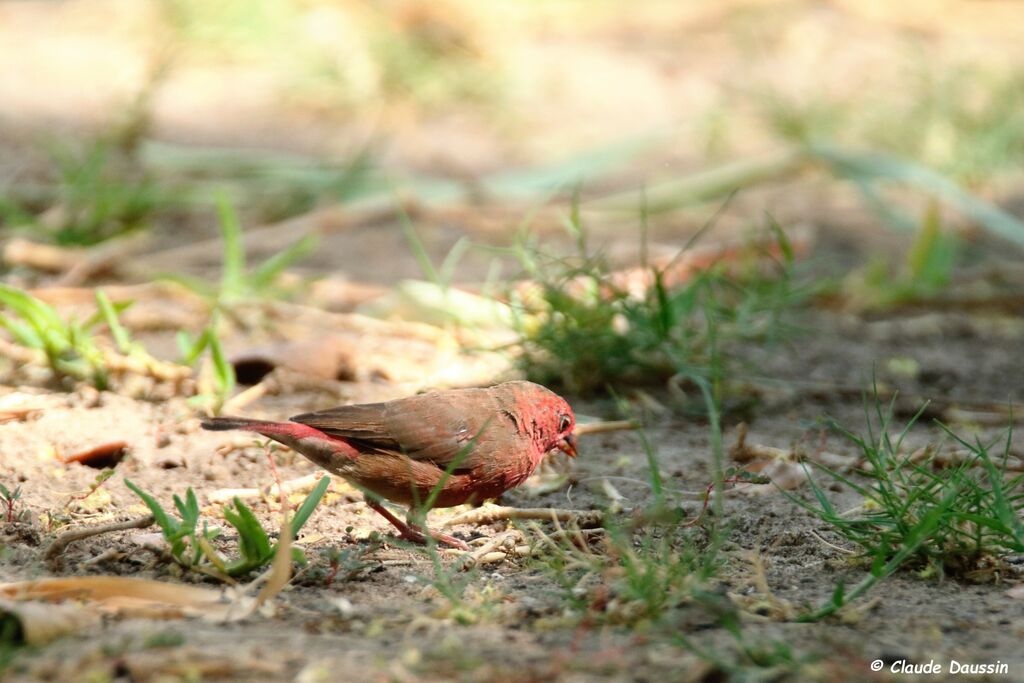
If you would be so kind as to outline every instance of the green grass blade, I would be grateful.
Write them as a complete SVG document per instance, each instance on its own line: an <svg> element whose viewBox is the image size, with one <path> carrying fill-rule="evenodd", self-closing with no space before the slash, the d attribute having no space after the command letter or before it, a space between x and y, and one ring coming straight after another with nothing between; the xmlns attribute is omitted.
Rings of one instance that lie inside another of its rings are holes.
<svg viewBox="0 0 1024 683"><path fill-rule="evenodd" d="M96 301L103 319L113 336L118 349L123 354L128 354L131 350L131 339L129 334L125 328L120 323L116 309L107 296L101 289L97 289L95 293Z"/></svg>
<svg viewBox="0 0 1024 683"><path fill-rule="evenodd" d="M459 238L449 251L443 260L438 270L438 276L445 287L452 283L455 269L459 262L466 252L472 246L472 242L464 236Z"/></svg>
<svg viewBox="0 0 1024 683"><path fill-rule="evenodd" d="M193 365L209 344L212 336L212 332L210 328L206 328L193 342L186 331L180 330L176 338L182 358L181 363L187 366Z"/></svg>
<svg viewBox="0 0 1024 683"><path fill-rule="evenodd" d="M234 511L226 507L224 511L224 518L239 532L239 541L240 551L243 559L262 564L272 557L273 551L267 534L249 507L237 497L234 500Z"/></svg>
<svg viewBox="0 0 1024 683"><path fill-rule="evenodd" d="M653 444L648 437L645 430L641 429L638 431L645 454L648 465L649 478L652 491L656 504L660 506L664 503L664 488L663 479L656 451Z"/></svg>
<svg viewBox="0 0 1024 683"><path fill-rule="evenodd" d="M203 298L211 300L216 299L218 293L217 288L206 281L200 278L180 273L162 273L155 278L158 281L170 282L179 285Z"/></svg>
<svg viewBox="0 0 1024 683"><path fill-rule="evenodd" d="M305 499L296 512L291 522L292 535L294 539L299 532L321 501L326 491L330 484L330 477L324 475Z"/></svg>
<svg viewBox="0 0 1024 683"><path fill-rule="evenodd" d="M101 310L97 306L97 311L87 318L82 325L83 329L92 331L100 322L104 322L104 316ZM111 307L115 316L120 316L126 310L132 306L134 302L130 301L124 301L122 302L112 302Z"/></svg>
<svg viewBox="0 0 1024 683"><path fill-rule="evenodd" d="M193 534L198 524L199 516L199 510L197 498L192 488L190 486L186 492L186 497L184 502L176 493L173 497L174 504L182 520L181 525L182 530L188 534Z"/></svg>
<svg viewBox="0 0 1024 683"><path fill-rule="evenodd" d="M808 167L808 157L802 150L787 150L764 158L740 161L701 171L688 176L654 183L645 188L647 212L653 215L726 197L742 189L785 180L797 176ZM638 203L638 191L630 190L601 197L585 202L588 209L606 210L616 212L635 212Z"/></svg>
<svg viewBox="0 0 1024 683"><path fill-rule="evenodd" d="M1020 246L1024 246L1024 224L1012 215L968 192L941 174L917 163L880 153L859 153L829 145L810 145L807 150L812 156L822 161L838 175L890 181L914 186L938 200L953 206L994 234Z"/></svg>
<svg viewBox="0 0 1024 683"><path fill-rule="evenodd" d="M51 306L24 291L6 284L0 283L0 304L11 309L27 322L38 330L49 329L59 330L65 328L65 323Z"/></svg>
<svg viewBox="0 0 1024 683"><path fill-rule="evenodd" d="M163 532L165 537L169 539L175 535L180 529L180 525L167 514L156 499L126 478L124 481L125 485L138 496L149 509L153 515L154 519Z"/></svg>
<svg viewBox="0 0 1024 683"><path fill-rule="evenodd" d="M0 315L0 327L2 327L12 334L16 342L25 347L44 350L44 340L36 331L33 327L24 322L16 320Z"/></svg>
<svg viewBox="0 0 1024 683"><path fill-rule="evenodd" d="M227 360L219 339L211 327L209 331L208 342L216 380L218 393L222 399L226 399L234 389L236 382L236 377L233 365Z"/></svg>
<svg viewBox="0 0 1024 683"><path fill-rule="evenodd" d="M846 604L855 600L871 588L879 581L893 573L912 555L922 546L939 525L959 494L959 490L954 489L950 491L942 503L929 511L910 532L905 538L900 548L885 564L874 567L867 577L845 596L844 602L839 604L831 601L814 612L799 616L795 621L802 622L817 621L836 612Z"/></svg>
<svg viewBox="0 0 1024 683"><path fill-rule="evenodd" d="M641 135L609 145L585 151L547 166L523 171L512 171L486 177L480 183L489 195L507 198L532 199L549 196L552 191L597 178L622 166L666 138L661 131ZM634 201L632 208L637 207Z"/></svg>
<svg viewBox="0 0 1024 683"><path fill-rule="evenodd" d="M409 216L400 203L396 202L403 232L426 279L438 286L444 286L444 282L434 265Z"/></svg>
<svg viewBox="0 0 1024 683"><path fill-rule="evenodd" d="M217 201L217 208L224 245L223 252L221 287L221 297L226 300L234 300L245 296L245 253L242 241L242 231L237 214L229 199L222 194Z"/></svg>
<svg viewBox="0 0 1024 683"><path fill-rule="evenodd" d="M303 259L315 251L319 243L319 236L315 234L309 234L282 251L268 258L254 270L250 278L251 288L258 292L263 290L272 285L285 269Z"/></svg>

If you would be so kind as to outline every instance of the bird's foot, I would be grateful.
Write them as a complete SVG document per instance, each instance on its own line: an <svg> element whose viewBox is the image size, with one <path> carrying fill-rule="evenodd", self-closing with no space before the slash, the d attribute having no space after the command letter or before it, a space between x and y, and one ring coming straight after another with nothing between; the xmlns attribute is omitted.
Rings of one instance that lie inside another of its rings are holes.
<svg viewBox="0 0 1024 683"><path fill-rule="evenodd" d="M425 545L427 536L431 537L438 542L453 548L464 551L469 551L469 546L461 540L449 535L427 529L423 529L416 525L410 523L406 523L406 530L400 530L401 536L407 540Z"/></svg>
<svg viewBox="0 0 1024 683"><path fill-rule="evenodd" d="M423 528L413 523L401 520L379 503L367 499L367 505L387 519L398 531L401 537L414 543L425 544L428 536L440 543L464 551L468 551L469 547L466 543L449 535Z"/></svg>

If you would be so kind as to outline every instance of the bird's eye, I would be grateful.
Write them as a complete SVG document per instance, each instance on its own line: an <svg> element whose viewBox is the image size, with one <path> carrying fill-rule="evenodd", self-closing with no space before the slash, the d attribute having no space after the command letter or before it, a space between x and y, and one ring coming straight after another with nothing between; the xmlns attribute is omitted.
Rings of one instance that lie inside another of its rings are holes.
<svg viewBox="0 0 1024 683"><path fill-rule="evenodd" d="M563 432L568 430L571 425L572 421L569 415L564 414L560 416L559 428L559 432Z"/></svg>

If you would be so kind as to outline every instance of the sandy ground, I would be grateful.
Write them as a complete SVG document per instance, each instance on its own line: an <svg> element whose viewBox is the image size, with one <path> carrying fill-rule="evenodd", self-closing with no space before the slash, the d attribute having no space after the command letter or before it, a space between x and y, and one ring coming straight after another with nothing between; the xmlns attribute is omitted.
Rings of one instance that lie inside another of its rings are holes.
<svg viewBox="0 0 1024 683"><path fill-rule="evenodd" d="M343 482L334 482L329 496L302 533L312 568L278 600L273 615L226 625L202 622L110 620L98 631L67 638L18 658L12 680L65 680L73 672L89 671L100 677L133 671L136 680L203 665L231 680L315 680L327 680L343 670L348 680L463 679L470 680L699 679L706 666L690 653L656 636L614 627L570 628L565 602L551 576L529 560L510 560L468 575L467 602L480 605L479 624L459 624L450 605L428 585L434 570L424 553L390 542L388 524L363 508ZM273 481L262 446L246 438L203 432L182 400L144 401L108 393L40 391L38 415L0 426L0 481L21 485L29 521L5 525L0 577L8 581L50 575L111 574L194 582L203 578L181 573L139 546L135 531L103 535L71 545L53 565L41 555L57 527L139 516L146 511L121 480L129 478L165 502L191 485L207 513L218 514L210 499L217 489L266 486ZM853 585L865 572L822 539L842 546L840 538L768 486L755 495L730 495L724 508L729 530L719 588L766 606L746 613L744 631L753 640L781 640L812 662L793 680L863 680L873 659L1005 661L1018 673L1024 665L1016 645L1024 630L1020 604L1004 595L1011 576L976 583L899 573L874 589L855 616L812 624L777 622L767 605L813 606L826 600L840 578ZM808 331L784 347L745 349L749 377L772 376L749 415L749 442L786 448L794 444L819 444L835 454L854 456L851 445L832 434L822 443L822 416L830 416L856 431L863 429L863 409L857 393L874 370L881 385L899 387L905 396L936 397L960 405L1021 400L1020 331L1016 317L929 311L868 320L824 312L811 312L798 322ZM504 503L530 507L601 508L609 503L599 481L608 476L630 508L650 501L646 462L639 439L631 433L588 437L572 470L573 487L539 495L513 490ZM711 480L708 424L650 413L645 425L671 490L699 491ZM100 490L84 500L69 500L87 490L98 471L57 458L111 440L126 440L131 451ZM698 642L728 651L730 639L707 609L683 604L669 613ZM259 401L247 413L277 418L330 403L332 397L300 391ZM354 576L325 583L326 561L319 552L328 547L366 548L366 567ZM289 452L276 455L282 480L314 473L314 466ZM348 382L343 391L352 402L380 398L396 390ZM925 420L908 438L909 448L945 439L938 428ZM570 398L580 414L615 418L611 404ZM911 378L888 371L890 359L914 359L920 368ZM459 527L455 533L467 540L495 534L501 526ZM251 504L269 529L275 525L274 505L258 499ZM173 647L153 649L147 642L167 632L176 634ZM954 428L991 438L1000 430L955 423ZM839 508L856 504L856 494L842 489L833 492ZM383 547L365 545L371 529L384 535ZM736 419L725 426L726 446L736 441ZM669 404L672 397L655 388L649 396ZM761 563L767 584L758 584L755 561ZM432 522L439 524L450 512L435 511ZM689 536L699 545L703 533L698 526ZM224 456L217 450L227 442L236 448Z"/></svg>
<svg viewBox="0 0 1024 683"><path fill-rule="evenodd" d="M618 179L623 188L702 167L705 160L757 154L773 147L769 135L751 122L751 83L796 92L824 82L844 92L886 93L925 41L936 64L963 59L1011 59L1023 45L1013 3L941 3L943 12L918 2L881 12L879 3L749 3L736 3L726 31L713 4L656 3L619 22L598 11L579 27L556 10L530 26L532 41L500 40L508 26L527 21L513 12L482 31L498 61L512 66L502 118L485 108L410 115L404 108L355 116L280 97L283 85L255 66L187 58L160 89L153 103L153 135L173 143L262 146L338 159L373 138L378 159L386 168L461 177L556 159L581 148L670 126L669 140ZM459 608L437 592L430 556L392 540L389 527L338 480L299 538L311 565L265 612L236 623L107 617L97 627L18 654L4 680L441 681L716 681L726 675L672 637L679 634L725 660L736 659L737 643L709 603L671 606L663 629L582 623L542 560L512 559L470 572ZM250 439L200 431L194 408L158 392L142 398L53 387L42 374L0 363L0 401L22 391L38 410L25 419L0 424L0 483L21 487L23 521L0 522L0 581L87 575L131 576L217 588L213 579L182 571L143 546L147 530L110 533L72 544L53 562L42 557L57 532L143 514L146 510L122 482L126 476L165 503L192 486L208 519L220 519L217 491L273 483L264 447ZM1015 557L1004 575L965 580L897 572L841 617L804 625L780 616L826 602L840 579L853 586L867 571L841 551L842 540L776 490L763 486L757 494L728 495L724 509L728 537L713 590L740 603L747 645L786 644L797 663L749 674L752 680L912 680L869 670L871 661L1008 663L1009 674L991 680L1024 680L1024 609L1005 590L1020 580ZM799 444L854 458L852 444L822 431L825 415L858 432L864 428L861 392L874 376L913 406L930 398L957 433L994 439L1004 428L947 411L1024 401L1020 304L987 307L918 306L868 316L816 308L799 315L799 331L784 345L735 349L753 406L725 420L725 447L733 445L745 419L749 442L786 449ZM64 3L44 16L35 2L0 6L0 172L15 183L40 176L40 141L59 131L92 131L105 126L145 82L152 15L122 0L102 16L91 3ZM264 397L244 410L250 416L280 418L333 404L394 398L422 387L415 374L427 366L439 376L457 361L427 334L390 335L343 329L357 368L341 382L294 383L285 394ZM821 235L810 264L832 275L864 262L864 244L894 253L907 247L840 191L813 178L741 195L720 222L735 234L769 211L784 225L811 224ZM601 509L610 503L602 478L614 484L628 510L651 502L646 456L636 433L588 437L564 487L542 494L532 485L505 495L507 506ZM320 248L298 271L383 287L422 273L395 218L362 222L327 233ZM673 405L673 392L654 386L627 398L641 413L670 490L702 491L711 479L709 425L652 408ZM429 252L440 259L462 235L502 242L526 210L515 206L431 211L416 217ZM194 305L154 298L125 315L154 354L171 356L175 327L195 323ZM110 441L126 441L129 452L102 487L83 499L99 471L60 458ZM635 218L600 224L599 236L614 259L627 261L637 250ZM652 222L652 240L677 246L708 218L704 210ZM220 254L216 245L182 254L159 267L216 277ZM148 249L158 250L215 236L212 219L157 235ZM971 246L972 264L1008 263L1009 282L1020 278L1009 251L980 239ZM277 452L279 476L287 480L315 473L314 466L292 453ZM470 253L460 265L459 281L481 281L491 266L491 255ZM619 418L611 401L567 396L581 415ZM907 438L910 447L949 440L928 417ZM366 564L327 581L332 546ZM232 352L276 341L258 324L253 334L227 339ZM249 501L266 528L277 526L277 501ZM273 244L251 244L250 256L268 256L291 240L292 223ZM500 524L455 528L466 541L501 533ZM470 368L479 382L508 366L492 358ZM673 534L698 548L708 541L703 525ZM840 510L859 503L853 491L829 489ZM11 277L24 287L47 282L20 270ZM559 217L541 215L539 229L554 234ZM288 320L288 337L300 336L303 324ZM431 523L438 526L453 512L434 511ZM687 500L685 510L695 516L701 504ZM724 114L728 135L715 137Z"/></svg>

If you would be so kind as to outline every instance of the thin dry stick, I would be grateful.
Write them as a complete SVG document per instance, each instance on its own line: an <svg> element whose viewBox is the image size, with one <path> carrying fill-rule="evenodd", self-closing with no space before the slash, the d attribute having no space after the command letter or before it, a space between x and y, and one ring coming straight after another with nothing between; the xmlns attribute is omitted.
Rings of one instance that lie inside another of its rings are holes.
<svg viewBox="0 0 1024 683"><path fill-rule="evenodd" d="M516 508L493 505L488 505L465 512L446 521L442 526L447 527L463 524L488 524L501 520L527 520L558 521L562 522L576 520L583 526L592 526L601 525L603 518L603 513L599 511L587 510L581 511L550 508Z"/></svg>
<svg viewBox="0 0 1024 683"><path fill-rule="evenodd" d="M148 243L148 239L143 233L133 237L121 238L86 250L84 258L70 267L57 281L58 286L68 287L79 286L97 274L109 271L134 279L133 275L143 279L151 275L135 265L134 255Z"/></svg>
<svg viewBox="0 0 1024 683"><path fill-rule="evenodd" d="M788 450L760 444L752 444L747 442L748 430L746 423L739 423L736 444L729 451L729 457L733 460L740 463L750 463L758 460L799 462L807 459L835 469L844 469L854 466L855 462L850 457L836 454L824 450L824 440L814 452L809 453L797 448Z"/></svg>
<svg viewBox="0 0 1024 683"><path fill-rule="evenodd" d="M230 399L223 405L222 414L228 414L235 413L264 396L269 392L269 385L264 381L262 381L246 389Z"/></svg>
<svg viewBox="0 0 1024 683"><path fill-rule="evenodd" d="M104 364L111 372L122 374L133 374L152 378L160 381L179 382L189 378L193 373L191 368L151 358L126 356L107 350L103 350ZM41 350L23 347L0 338L0 355L24 365L48 365L47 355Z"/></svg>
<svg viewBox="0 0 1024 683"><path fill-rule="evenodd" d="M575 523L577 518L571 517L565 521L573 523L573 529L568 532L562 528L559 518L552 509L552 513L549 520L554 524L556 530L554 536L561 536L567 539L584 553L590 554L588 545L580 530L579 525Z"/></svg>
<svg viewBox="0 0 1024 683"><path fill-rule="evenodd" d="M282 492L289 495L293 493L311 490L319 481L323 473L315 473L298 478L284 481L277 484L273 484L264 489L257 488L219 489L210 493L208 498L211 503L224 503L232 500L236 497L245 500L267 496L278 492Z"/></svg>
<svg viewBox="0 0 1024 683"><path fill-rule="evenodd" d="M625 497L615 488L607 478L601 478L602 493L610 500L609 511L614 514L622 511L624 502L626 501Z"/></svg>
<svg viewBox="0 0 1024 683"><path fill-rule="evenodd" d="M8 358L18 363L29 365L45 365L47 361L46 355L43 351L20 346L4 339L0 338L0 356Z"/></svg>
<svg viewBox="0 0 1024 683"><path fill-rule="evenodd" d="M290 510L287 499L276 463L271 447L271 442L268 441L265 447L265 454L268 462L279 494L282 507L282 511Z"/></svg>
<svg viewBox="0 0 1024 683"><path fill-rule="evenodd" d="M0 409L0 423L11 421L18 421L25 420L44 409L40 407L21 407L19 408L14 408Z"/></svg>
<svg viewBox="0 0 1024 683"><path fill-rule="evenodd" d="M640 423L634 420L622 420L620 421L608 421L576 424L574 430L574 435L580 436L582 435L602 433L617 431L635 430L641 426Z"/></svg>
<svg viewBox="0 0 1024 683"><path fill-rule="evenodd" d="M139 356L124 355L108 350L103 352L105 365L111 372L126 374L133 374L152 378L160 381L179 382L192 377L194 371L189 367L156 359L147 355Z"/></svg>
<svg viewBox="0 0 1024 683"><path fill-rule="evenodd" d="M3 260L11 266L25 266L38 270L48 272L64 272L82 263L86 258L86 250L80 248L72 249L37 243L23 238L13 238L6 243L3 252Z"/></svg>
<svg viewBox="0 0 1024 683"><path fill-rule="evenodd" d="M622 481L632 483L649 489L651 486L650 481L632 477L609 475L588 477L578 480L575 484L580 485L594 481L603 482L607 480ZM705 496L705 491L691 491L676 489L665 488L663 490L685 500L694 501L703 501Z"/></svg>
<svg viewBox="0 0 1024 683"><path fill-rule="evenodd" d="M476 565L489 565L502 562L508 557L508 553L501 551L494 551L481 556Z"/></svg>
<svg viewBox="0 0 1024 683"><path fill-rule="evenodd" d="M593 554L589 552L589 547L586 551L573 543L560 543L555 540L556 535L559 541L572 540L565 534L564 530L557 534L548 535L535 522L530 522L529 527L537 539L537 543L532 545L529 550L530 555L539 555L543 553L542 546L547 545L555 552L560 554L567 562L566 569L588 569L588 564ZM579 580L578 585L584 582L585 576Z"/></svg>
<svg viewBox="0 0 1024 683"><path fill-rule="evenodd" d="M730 458L737 462L749 462L758 459L788 459L791 453L782 449L747 443L748 427L745 422L738 425L736 442L729 452Z"/></svg>
<svg viewBox="0 0 1024 683"><path fill-rule="evenodd" d="M150 514L135 519L113 523L66 531L58 536L45 551L43 556L46 561L52 560L71 543L94 536L117 531L146 528L154 524L155 518Z"/></svg>
<svg viewBox="0 0 1024 683"><path fill-rule="evenodd" d="M810 530L809 533L820 542L824 545L846 555L857 555L856 551L851 550L837 545L830 542L813 530Z"/></svg>
<svg viewBox="0 0 1024 683"><path fill-rule="evenodd" d="M70 248L38 243L20 238L11 239L4 248L3 257L8 264L27 266L34 269L54 273L63 273L58 282L61 287L78 286L97 273L110 270L115 271L122 275L137 275L141 278L150 275L133 266L134 260L129 258L145 244L145 236L113 240L103 245L89 248Z"/></svg>
<svg viewBox="0 0 1024 683"><path fill-rule="evenodd" d="M516 541L524 538L519 531L512 530L495 536L490 539L478 549L464 554L458 564L459 570L464 571L471 569L481 563L483 559L501 548L510 551L515 547ZM499 552L502 560L508 552Z"/></svg>
<svg viewBox="0 0 1024 683"><path fill-rule="evenodd" d="M684 527L692 527L699 523L708 509L712 494L715 488L715 482L710 482L705 490L703 501L701 509L695 517L689 521L679 523ZM722 484L742 484L761 485L769 483L769 481L754 481L740 477L729 477L722 480Z"/></svg>
<svg viewBox="0 0 1024 683"><path fill-rule="evenodd" d="M108 548L99 554L89 559L83 561L80 566L89 566L97 564L122 557L125 554L115 548Z"/></svg>

